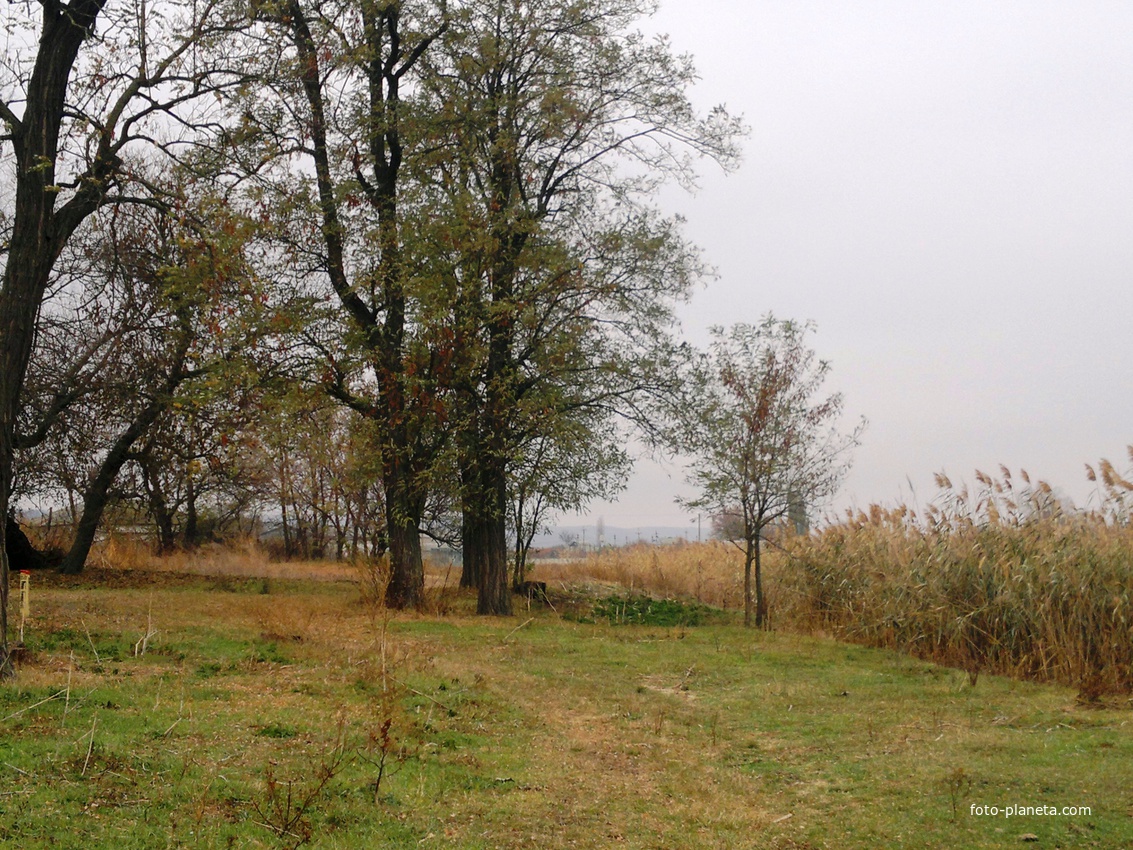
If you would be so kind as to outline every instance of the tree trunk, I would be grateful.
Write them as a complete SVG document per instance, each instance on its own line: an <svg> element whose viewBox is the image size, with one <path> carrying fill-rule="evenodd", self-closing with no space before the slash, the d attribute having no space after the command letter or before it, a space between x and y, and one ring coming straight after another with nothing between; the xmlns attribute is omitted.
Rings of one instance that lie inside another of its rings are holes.
<svg viewBox="0 0 1133 850"><path fill-rule="evenodd" d="M543 495L536 495L528 511L529 502L521 487L516 494L515 521L516 542L513 586L517 587L526 580L529 554L534 538L538 531L542 517Z"/></svg>
<svg viewBox="0 0 1133 850"><path fill-rule="evenodd" d="M744 623L745 627L751 627L753 616L752 581L752 577L753 563L755 559L754 550L757 544L753 544L751 540L747 539L745 547L744 597Z"/></svg>
<svg viewBox="0 0 1133 850"><path fill-rule="evenodd" d="M105 463L83 499L83 510L74 539L59 568L60 572L66 574L79 574L84 567L104 512L109 496L109 482L103 482L103 471L106 467Z"/></svg>
<svg viewBox="0 0 1133 850"><path fill-rule="evenodd" d="M182 544L185 549L193 549L197 547L200 541L197 506L197 492L193 480L192 474L190 470L186 485L186 518L185 525L182 531Z"/></svg>
<svg viewBox="0 0 1133 850"><path fill-rule="evenodd" d="M173 518L160 482L160 477L157 471L152 469L152 458L148 456L148 451L143 451L139 459L142 469L143 482L146 492L149 511L157 532L158 555L166 555L172 552L176 546Z"/></svg>
<svg viewBox="0 0 1133 850"><path fill-rule="evenodd" d="M0 583L0 681L10 679L15 675L11 660L7 637L8 629L9 565L7 551L6 522L0 522ZM10 468L0 470L0 503L3 509L0 517L7 517L9 499L8 484L11 480L11 472Z"/></svg>
<svg viewBox="0 0 1133 850"><path fill-rule="evenodd" d="M506 532L506 473L502 463L491 463L481 470L481 488L482 497L479 529L483 572L478 587L477 613L484 615L512 615L510 587L508 580L508 550Z"/></svg>
<svg viewBox="0 0 1133 850"><path fill-rule="evenodd" d="M60 572L66 574L77 574L81 572L85 564L109 499L109 489L124 460L115 460L109 455L101 466L98 474L84 495L82 512L73 541L59 568Z"/></svg>
<svg viewBox="0 0 1133 850"><path fill-rule="evenodd" d="M390 563L390 576L386 594L386 604L391 608L402 609L420 606L423 601L424 591L423 566L419 525L419 511L415 511L411 501L404 492L387 492L387 524L389 539Z"/></svg>
<svg viewBox="0 0 1133 850"><path fill-rule="evenodd" d="M109 499L109 492L134 443L145 434L172 400L171 392L181 381L181 359L164 389L164 394L147 406L118 438L111 447L83 496L83 509L72 544L60 567L60 572L67 574L78 574L83 569ZM182 360L188 344L180 351Z"/></svg>
<svg viewBox="0 0 1133 850"><path fill-rule="evenodd" d="M35 322L54 263L66 242L82 220L101 204L107 178L118 168L115 160L96 157L87 180L62 208L55 210L58 194L55 179L59 137L69 79L83 41L90 34L106 0L74 0L62 9L56 4L43 4L43 23L35 64L29 79L22 118L4 114L16 160L16 196L0 298L0 517L8 516L14 459L15 432L20 396L33 344ZM7 609L9 586L9 568L4 533L0 530L0 678L13 676L7 637Z"/></svg>
<svg viewBox="0 0 1133 850"><path fill-rule="evenodd" d="M527 555L530 545L530 540L524 540L524 536L517 531L515 540L514 557L512 568L512 588L518 588L526 579L526 573Z"/></svg>
<svg viewBox="0 0 1133 850"><path fill-rule="evenodd" d="M512 567L512 587L517 588L525 580L526 568L526 553L531 541L526 538L524 525L525 505L526 501L524 489L520 486L514 496L513 514L515 530L515 536L514 557Z"/></svg>
<svg viewBox="0 0 1133 850"><path fill-rule="evenodd" d="M761 567L761 536L757 536L755 541L754 558L754 573L756 602L755 619L756 628L768 628L768 609L763 587Z"/></svg>
<svg viewBox="0 0 1133 850"><path fill-rule="evenodd" d="M420 606L423 602L424 582L422 553L420 542L420 523L425 501L424 496L414 490L407 457L404 452L393 450L385 453L383 460L383 481L385 492L385 506L390 558L390 578L385 600L389 607L400 609ZM395 429L395 440L405 438Z"/></svg>

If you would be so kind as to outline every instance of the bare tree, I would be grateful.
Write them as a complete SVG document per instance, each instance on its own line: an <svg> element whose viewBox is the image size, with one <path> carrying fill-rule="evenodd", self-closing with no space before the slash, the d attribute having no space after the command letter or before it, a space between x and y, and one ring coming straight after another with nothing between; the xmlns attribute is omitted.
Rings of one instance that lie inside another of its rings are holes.
<svg viewBox="0 0 1133 850"><path fill-rule="evenodd" d="M684 423L679 427L681 447L695 458L688 479L700 489L699 497L681 501L690 508L711 510L722 519L719 528L745 553L745 625L768 626L768 608L762 580L761 545L773 523L798 519L799 506L819 503L835 492L849 466L851 450L858 445L864 420L847 434L837 429L844 402L840 393L820 398L820 390L829 372L829 362L818 360L806 341L814 326L768 316L760 325L735 324L728 332L715 327L709 356L691 385L699 388L687 398Z"/></svg>
<svg viewBox="0 0 1133 850"><path fill-rule="evenodd" d="M286 556L343 558L349 556L384 554L388 550L381 479L380 433L373 421L337 404L319 389L294 385L270 403L257 429L272 501L279 510L283 552Z"/></svg>

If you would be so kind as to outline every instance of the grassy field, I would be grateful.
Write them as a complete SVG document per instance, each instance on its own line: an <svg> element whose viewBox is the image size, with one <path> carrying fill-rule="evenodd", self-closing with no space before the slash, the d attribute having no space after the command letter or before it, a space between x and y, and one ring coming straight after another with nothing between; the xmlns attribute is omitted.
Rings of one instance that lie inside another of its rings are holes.
<svg viewBox="0 0 1133 850"><path fill-rule="evenodd" d="M75 582L37 577L20 678L0 691L0 847L165 847L740 848L1015 847L1033 838L1039 847L1133 847L1133 718L1123 700L1082 708L1073 689L967 674L889 652L794 635L745 631L727 615L692 610L693 625L670 625L677 607L650 609L620 589L617 603L596 603L602 587L552 584L555 610L538 606L509 619L475 618L472 599L449 594L439 606L446 615L389 615L362 602L355 583L96 571ZM1089 814L1004 817L1006 806L1090 807ZM1000 816L972 814L973 806L999 807Z"/></svg>

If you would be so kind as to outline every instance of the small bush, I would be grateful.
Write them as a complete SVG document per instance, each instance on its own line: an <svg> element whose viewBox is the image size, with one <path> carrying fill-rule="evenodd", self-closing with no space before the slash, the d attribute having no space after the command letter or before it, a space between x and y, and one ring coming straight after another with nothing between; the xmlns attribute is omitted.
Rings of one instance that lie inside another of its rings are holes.
<svg viewBox="0 0 1133 850"><path fill-rule="evenodd" d="M275 739L288 739L296 737L298 733L296 729L278 724L273 723L264 726L257 730L256 736Z"/></svg>

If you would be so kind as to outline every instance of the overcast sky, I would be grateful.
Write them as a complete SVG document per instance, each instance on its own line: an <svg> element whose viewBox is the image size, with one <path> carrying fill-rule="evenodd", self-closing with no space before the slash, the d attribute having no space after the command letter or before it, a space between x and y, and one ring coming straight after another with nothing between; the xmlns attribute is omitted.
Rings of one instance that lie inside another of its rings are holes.
<svg viewBox="0 0 1133 850"><path fill-rule="evenodd" d="M815 348L833 366L828 388L845 392L848 413L871 421L836 507L910 501L910 481L920 505L934 497L933 472L971 481L973 470L1026 469L1082 503L1091 491L1082 464L1107 457L1126 470L1133 428L1133 4L1123 2L878 1L664 0L650 26L670 35L675 50L693 54L702 78L693 95L702 108L724 102L753 128L740 172L725 176L708 165L698 194L665 193L665 206L687 217L687 232L720 273L683 312L686 336L704 346L708 325L757 320L765 313L818 323ZM689 491L678 468L644 463L618 504L595 504L587 516L616 526L685 525L689 514L672 503L676 493Z"/></svg>

